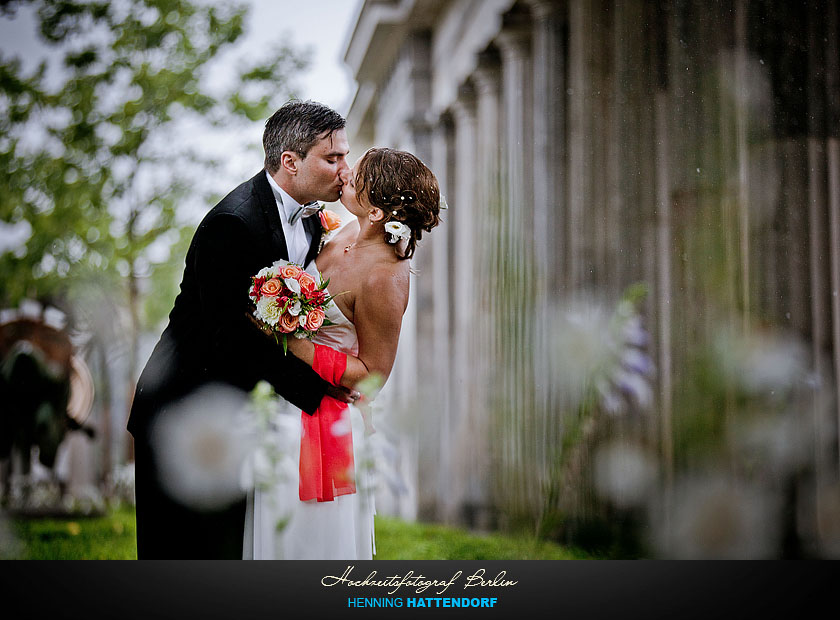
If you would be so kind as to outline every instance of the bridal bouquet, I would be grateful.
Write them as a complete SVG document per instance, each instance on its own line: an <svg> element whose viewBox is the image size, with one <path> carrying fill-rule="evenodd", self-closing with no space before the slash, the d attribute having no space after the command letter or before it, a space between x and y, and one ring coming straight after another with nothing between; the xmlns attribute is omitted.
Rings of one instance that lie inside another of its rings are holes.
<svg viewBox="0 0 840 620"><path fill-rule="evenodd" d="M273 334L278 344L282 338L284 353L287 352L287 338L290 334L298 338L312 338L321 326L332 324L325 316L326 307L333 298L325 291L330 280L317 282L314 277L297 265L281 259L269 267L262 268L252 279L252 285L249 291L253 317L266 334Z"/></svg>

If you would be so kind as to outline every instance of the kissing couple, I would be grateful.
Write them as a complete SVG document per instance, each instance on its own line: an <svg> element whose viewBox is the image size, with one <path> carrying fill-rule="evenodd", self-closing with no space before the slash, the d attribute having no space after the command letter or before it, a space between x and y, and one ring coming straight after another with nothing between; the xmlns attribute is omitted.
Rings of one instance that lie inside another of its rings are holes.
<svg viewBox="0 0 840 620"><path fill-rule="evenodd" d="M371 148L350 167L347 158L350 150L343 116L318 102L291 100L267 119L263 136L264 168L232 191L207 213L195 232L188 251L181 285L166 327L138 381L127 428L135 440L137 549L139 559L371 559L373 551L373 497L356 492L360 445L364 440L361 414L354 404L359 398L358 384L372 375L387 379L395 360L402 319L409 300L409 262L423 233L439 224L440 192L434 173L414 154L388 148ZM167 483L166 454L159 439L159 418L178 415L190 398L211 386L234 390L244 398L260 381L269 382L286 409L297 413L286 431L300 451L293 454L298 471L293 481L255 490L227 505L201 509L177 496ZM256 273L278 261L292 263L318 280L327 281L332 299L325 309L326 319L312 339L288 337L288 353L250 319L248 291ZM323 244L326 219L316 201L339 201L354 217Z"/></svg>

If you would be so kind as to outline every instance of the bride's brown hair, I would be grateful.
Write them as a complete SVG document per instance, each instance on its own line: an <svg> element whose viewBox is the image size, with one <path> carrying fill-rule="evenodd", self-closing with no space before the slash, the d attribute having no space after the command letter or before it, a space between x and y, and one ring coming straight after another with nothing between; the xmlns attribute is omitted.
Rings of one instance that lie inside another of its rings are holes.
<svg viewBox="0 0 840 620"><path fill-rule="evenodd" d="M365 153L359 164L355 180L357 194L365 196L370 205L382 209L386 216L385 222L396 221L405 224L412 232L403 254L396 253L402 259L408 259L412 257L423 232L429 232L440 223L440 192L437 178L420 159L408 152L387 148L372 148ZM386 232L386 239L391 235Z"/></svg>

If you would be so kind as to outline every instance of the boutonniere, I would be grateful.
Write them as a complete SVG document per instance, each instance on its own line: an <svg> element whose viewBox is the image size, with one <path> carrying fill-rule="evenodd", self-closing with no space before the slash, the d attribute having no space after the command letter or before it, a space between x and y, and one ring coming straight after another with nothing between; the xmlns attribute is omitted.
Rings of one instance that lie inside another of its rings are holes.
<svg viewBox="0 0 840 620"><path fill-rule="evenodd" d="M325 205L321 204L318 214L321 226L321 238L319 246L319 252L322 250L325 243L334 232L340 228L342 222L340 216L334 212L326 209Z"/></svg>

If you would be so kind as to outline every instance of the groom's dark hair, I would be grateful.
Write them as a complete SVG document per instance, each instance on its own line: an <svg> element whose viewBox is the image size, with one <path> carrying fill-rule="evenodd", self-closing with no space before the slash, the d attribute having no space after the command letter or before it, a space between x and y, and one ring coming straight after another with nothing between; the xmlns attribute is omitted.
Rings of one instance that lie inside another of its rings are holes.
<svg viewBox="0 0 840 620"><path fill-rule="evenodd" d="M293 99L284 104L266 121L263 142L265 153L265 169L272 175L279 169L283 151L293 151L304 159L311 147L321 139L330 136L334 131L345 128L346 121L342 116L327 106L315 101L302 101Z"/></svg>

